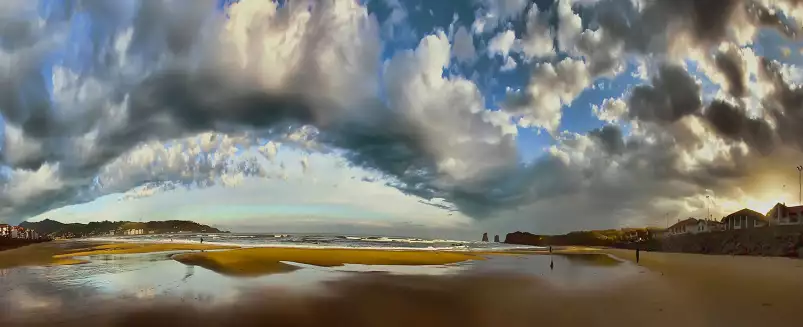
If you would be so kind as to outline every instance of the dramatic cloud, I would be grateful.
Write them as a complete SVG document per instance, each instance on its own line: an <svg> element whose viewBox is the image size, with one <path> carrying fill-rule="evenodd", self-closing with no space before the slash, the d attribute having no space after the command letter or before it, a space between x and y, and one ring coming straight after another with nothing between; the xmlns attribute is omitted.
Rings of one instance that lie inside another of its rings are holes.
<svg viewBox="0 0 803 327"><path fill-rule="evenodd" d="M777 44L798 39L803 3L791 0L641 0L558 1L486 0L419 11L404 1L382 1L388 12L377 15L359 1L242 1L222 5L212 0L117 1L6 1L0 7L0 220L14 222L54 209L119 192L124 203L172 192L217 186L238 189L254 181L286 181L292 168L313 181L323 181L315 154L341 156L347 165L375 173L372 182L446 215L454 210L490 225L554 229L604 227L655 222L669 212L690 212L706 205L700 196L711 193L734 205L754 194L775 194L771 186L785 177L783 162L797 162L803 143L803 94L795 44ZM278 155L284 148L305 150L305 154L285 163ZM537 143L525 129L547 131ZM387 39L386 26L398 27L397 39ZM616 93L590 87L604 83Z"/></svg>
<svg viewBox="0 0 803 327"><path fill-rule="evenodd" d="M674 122L685 116L698 111L702 105L700 97L700 87L692 77L681 67L665 65L661 67L652 81L652 85L644 85L633 88L629 102L630 116L643 121L654 122Z"/></svg>

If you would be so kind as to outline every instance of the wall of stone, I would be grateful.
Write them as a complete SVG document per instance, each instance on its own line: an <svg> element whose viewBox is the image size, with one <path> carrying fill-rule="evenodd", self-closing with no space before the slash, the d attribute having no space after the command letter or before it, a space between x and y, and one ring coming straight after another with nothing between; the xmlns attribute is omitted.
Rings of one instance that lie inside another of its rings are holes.
<svg viewBox="0 0 803 327"><path fill-rule="evenodd" d="M674 236L661 240L660 247L661 251L712 254L748 255L771 256L803 257L803 224L793 226L775 226L749 229Z"/></svg>

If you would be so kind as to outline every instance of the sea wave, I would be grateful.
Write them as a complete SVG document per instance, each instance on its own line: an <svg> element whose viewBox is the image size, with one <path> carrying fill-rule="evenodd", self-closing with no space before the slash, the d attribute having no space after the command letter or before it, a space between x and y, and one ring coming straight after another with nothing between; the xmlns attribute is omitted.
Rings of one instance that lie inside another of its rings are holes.
<svg viewBox="0 0 803 327"><path fill-rule="evenodd" d="M202 238L204 244L245 247L273 247L319 249L365 249L388 250L453 251L499 251L523 249L543 249L539 247L488 242L453 240L429 240L418 238L408 238L377 236L312 235L294 234L152 234L148 235L128 236L114 236L90 238L89 240L109 242L158 243L174 243L195 244L200 243Z"/></svg>

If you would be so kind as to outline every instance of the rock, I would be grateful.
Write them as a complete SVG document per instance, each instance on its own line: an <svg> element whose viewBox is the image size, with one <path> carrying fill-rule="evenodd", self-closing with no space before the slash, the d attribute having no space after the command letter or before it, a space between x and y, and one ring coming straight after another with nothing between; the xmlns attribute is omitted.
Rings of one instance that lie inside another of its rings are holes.
<svg viewBox="0 0 803 327"><path fill-rule="evenodd" d="M488 242L489 241L487 233L483 233L482 237L482 241L484 242Z"/></svg>
<svg viewBox="0 0 803 327"><path fill-rule="evenodd" d="M494 242L498 243L500 242L499 235L495 235L494 238Z"/></svg>
<svg viewBox="0 0 803 327"><path fill-rule="evenodd" d="M529 233L517 231L517 232L507 234L504 243L512 244L533 245L539 246L543 245L543 243L538 235L536 235Z"/></svg>

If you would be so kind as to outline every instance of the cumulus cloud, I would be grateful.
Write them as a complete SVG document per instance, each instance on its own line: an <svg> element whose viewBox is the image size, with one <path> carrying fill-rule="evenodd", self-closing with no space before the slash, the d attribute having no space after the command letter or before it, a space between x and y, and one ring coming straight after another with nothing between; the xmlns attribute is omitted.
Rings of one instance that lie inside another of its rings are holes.
<svg viewBox="0 0 803 327"><path fill-rule="evenodd" d="M592 81L586 64L580 60L567 58L557 63L543 63L535 65L530 78L530 82L524 90L513 93L505 105L505 109L512 113L523 116L522 125L526 127L535 127L542 128L552 133L557 132L562 114L563 105L569 105Z"/></svg>
<svg viewBox="0 0 803 327"><path fill-rule="evenodd" d="M516 17L518 15L522 14L529 4L529 0L479 0L480 8L478 15L474 23L473 29L477 32L482 33L489 30L492 30L501 23Z"/></svg>
<svg viewBox="0 0 803 327"><path fill-rule="evenodd" d="M540 12L537 6L531 6L527 15L527 19L525 23L526 27L526 32L520 41L520 50L529 58L551 57L555 55L554 42L554 34L553 30L549 24L549 12Z"/></svg>
<svg viewBox="0 0 803 327"><path fill-rule="evenodd" d="M516 39L515 31L511 30L507 30L498 34L489 41L488 48L489 55L494 55L498 54L503 56L507 56L514 47Z"/></svg>
<svg viewBox="0 0 803 327"><path fill-rule="evenodd" d="M592 104L592 111L595 116L599 119L606 122L611 123L615 123L621 120L627 114L628 110L627 103L620 98L608 98L604 99L601 105Z"/></svg>
<svg viewBox="0 0 803 327"><path fill-rule="evenodd" d="M793 40L799 32L788 18L800 21L803 11L799 0L738 1L653 0L647 1L560 1L549 9L521 0L480 0L473 30L490 33L473 35L463 26L450 38L440 29L432 29L415 44L387 55L378 19L356 1L293 1L280 4L271 1L243 0L219 9L217 1L82 2L81 6L38 6L27 1L5 1L0 12L0 112L3 124L0 177L0 220L15 222L50 209L91 200L112 192L141 198L183 187L242 187L253 179L288 179L287 169L309 169L307 160L279 161L280 148L301 148L312 153L338 153L351 164L378 173L388 185L427 203L432 201L475 218L496 217L512 226L534 222L573 227L607 227L633 221L647 221L659 212L700 207L698 195L708 191L734 199L757 189L786 162L800 159L803 97L792 73L800 69L764 58L748 47L761 29L773 29ZM618 76L630 62L641 62L650 77L625 92L621 99L605 99L590 112L610 125L584 132L561 132L563 113L597 79ZM525 72L524 85L510 87L502 100L487 95L487 84L501 83L493 75L468 79L452 68L455 61L483 76L486 69L476 62L475 38L490 54L504 57L499 69ZM523 163L517 142L517 126L545 129L555 140L543 156ZM723 89L718 95L708 96L695 74L703 74ZM390 21L409 19L400 2L387 1L394 10ZM700 72L690 72L685 62L697 62ZM630 123L627 132L615 124Z"/></svg>
<svg viewBox="0 0 803 327"><path fill-rule="evenodd" d="M454 35L453 48L452 54L458 61L463 62L469 62L473 61L476 57L476 52L473 39L471 35L468 31L464 26L460 26L457 30L456 34Z"/></svg>

